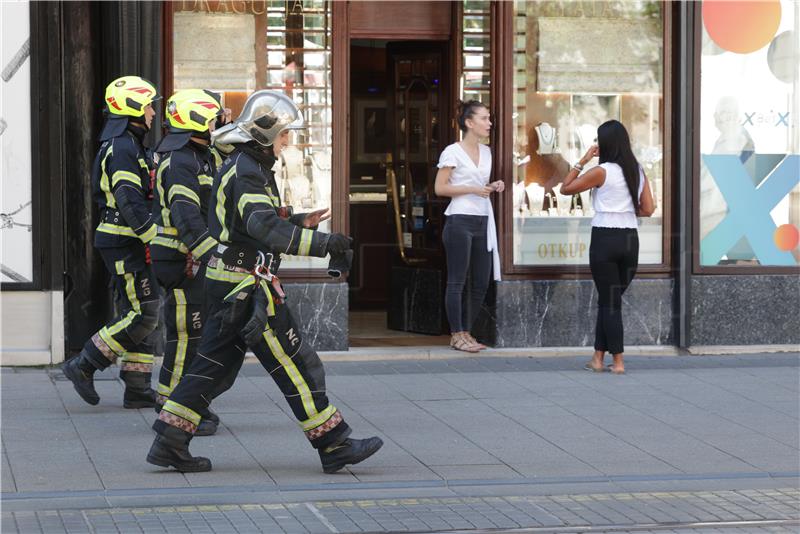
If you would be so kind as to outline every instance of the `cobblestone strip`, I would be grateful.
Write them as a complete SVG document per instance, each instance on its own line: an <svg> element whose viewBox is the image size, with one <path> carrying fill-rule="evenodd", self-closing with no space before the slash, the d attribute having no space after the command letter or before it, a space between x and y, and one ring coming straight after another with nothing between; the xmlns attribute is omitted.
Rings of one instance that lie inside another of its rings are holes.
<svg viewBox="0 0 800 534"><path fill-rule="evenodd" d="M144 508L130 508L2 512L2 533L147 533L286 533L343 534L357 532L403 532L489 531L523 529L528 532L641 532L651 530L661 532L797 532L800 528L800 488L789 489L692 492L648 492L583 495L467 497L323 501L302 503L184 506ZM767 524L771 521L785 521L780 524Z"/></svg>

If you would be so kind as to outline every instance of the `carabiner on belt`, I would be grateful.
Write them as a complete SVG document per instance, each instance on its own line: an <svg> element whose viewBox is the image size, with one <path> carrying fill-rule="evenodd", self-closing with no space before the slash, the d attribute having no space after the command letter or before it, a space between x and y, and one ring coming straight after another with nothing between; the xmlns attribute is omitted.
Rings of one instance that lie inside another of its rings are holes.
<svg viewBox="0 0 800 534"><path fill-rule="evenodd" d="M262 252L258 250L258 258L256 263L253 269L253 274L258 277L270 282L273 280L273 276L269 269L270 268L271 260L268 265L266 255Z"/></svg>

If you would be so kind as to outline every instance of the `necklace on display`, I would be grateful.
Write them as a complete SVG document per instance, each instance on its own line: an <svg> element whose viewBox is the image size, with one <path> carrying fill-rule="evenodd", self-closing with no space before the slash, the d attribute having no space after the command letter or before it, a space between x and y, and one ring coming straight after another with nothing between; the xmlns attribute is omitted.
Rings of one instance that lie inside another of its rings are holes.
<svg viewBox="0 0 800 534"><path fill-rule="evenodd" d="M556 132L554 128L544 121L535 128L535 129L539 138L539 148L537 152L542 155L554 153L555 135Z"/></svg>

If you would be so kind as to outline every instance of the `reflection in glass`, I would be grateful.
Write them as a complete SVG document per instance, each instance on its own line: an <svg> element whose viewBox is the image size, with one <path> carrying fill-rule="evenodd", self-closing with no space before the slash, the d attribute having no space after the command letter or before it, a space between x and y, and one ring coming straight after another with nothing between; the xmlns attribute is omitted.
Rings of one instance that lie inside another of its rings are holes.
<svg viewBox="0 0 800 534"><path fill-rule="evenodd" d="M662 123L661 119L663 54L662 8L659 2L570 1L530 2L515 0L514 7L513 112L515 173L513 191L514 262L518 265L587 265L592 206L590 192L567 196L560 194L560 184L572 165L596 142L596 127L610 119L620 120L628 128L635 154L651 183L659 209L652 218L640 220L640 264L662 263Z"/></svg>
<svg viewBox="0 0 800 534"><path fill-rule="evenodd" d="M224 14L207 12L214 3L196 2L176 3L174 22L174 46L175 52L174 85L176 89L200 87L221 92L225 106L231 108L234 116L238 115L247 96L254 90L269 89L284 92L298 104L308 127L292 134L293 147L285 150L275 170L283 204L294 206L297 213L331 206L331 108L332 92L330 71L331 59L331 3L323 0L267 1L265 10L251 8ZM326 267L326 260L289 257L283 264L287 267ZM330 231L327 220L321 226L321 230ZM258 36L256 28L263 28L263 34Z"/></svg>

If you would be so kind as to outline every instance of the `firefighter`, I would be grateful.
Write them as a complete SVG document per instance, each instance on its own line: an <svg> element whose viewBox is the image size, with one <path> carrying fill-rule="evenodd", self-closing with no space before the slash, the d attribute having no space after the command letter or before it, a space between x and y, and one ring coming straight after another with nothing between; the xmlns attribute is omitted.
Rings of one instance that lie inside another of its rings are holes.
<svg viewBox="0 0 800 534"><path fill-rule="evenodd" d="M112 81L105 90L106 120L100 136L101 146L93 164L91 182L92 192L100 213L100 222L96 229L94 243L111 275L118 314L86 342L80 354L64 364L63 371L83 400L95 406L100 400L93 385L94 371L105 369L119 359L120 377L125 383L123 402L125 408L143 408L155 406L155 393L150 386L154 352L145 339L157 328L159 309L159 295L150 270L147 245L157 234L157 226L151 215L148 197L151 191L150 172L152 167L142 142L150 127L155 113L152 104L158 98L156 88L149 82L137 76L125 76Z"/></svg>
<svg viewBox="0 0 800 534"><path fill-rule="evenodd" d="M151 243L151 253L154 273L165 292L164 311L166 338L163 364L160 371L156 399L158 413L195 355L204 324L203 289L205 265L218 243L209 233L207 225L209 197L216 165L215 158L210 148L210 136L222 111L219 94L199 89L190 89L177 92L166 103L166 117L168 132L156 149L160 157L156 175L153 208L154 219L161 230ZM220 421L216 414L206 409L196 435L213 435Z"/></svg>
<svg viewBox="0 0 800 534"><path fill-rule="evenodd" d="M334 473L346 465L358 463L375 453L383 444L378 436L362 440L349 438L351 430L338 409L330 404L326 393L324 368L316 352L302 340L277 276L281 253L305 256L343 255L351 248L348 236L318 232L314 229L326 216L324 210L290 216L290 210L282 208L272 168L281 152L288 144L289 130L301 128L303 123L299 110L291 100L280 92L261 90L249 96L240 118L215 133L215 143L231 153L215 176L209 209L209 231L220 242L207 266L205 288L208 311L198 354L162 409L152 428L158 433L146 459L149 463L186 472L211 470L210 459L190 455L188 447L216 382L224 378L228 369L240 363L248 346L278 385L311 445L318 450L324 473Z"/></svg>

